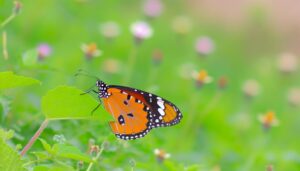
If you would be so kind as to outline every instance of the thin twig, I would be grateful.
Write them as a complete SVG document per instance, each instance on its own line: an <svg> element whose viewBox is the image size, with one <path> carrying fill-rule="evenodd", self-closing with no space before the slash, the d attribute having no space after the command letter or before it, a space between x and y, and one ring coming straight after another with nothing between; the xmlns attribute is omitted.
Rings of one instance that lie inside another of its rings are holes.
<svg viewBox="0 0 300 171"><path fill-rule="evenodd" d="M42 124L41 123L40 127L34 135L23 149L20 154L22 156L24 156L29 149L30 149L33 144L37 139L46 127L47 127L49 120L45 119L47 120L44 120Z"/></svg>
<svg viewBox="0 0 300 171"><path fill-rule="evenodd" d="M6 25L13 19L17 16L15 15L17 14L13 13L1 23L0 28L2 28Z"/></svg>
<svg viewBox="0 0 300 171"><path fill-rule="evenodd" d="M7 60L9 58L7 48L7 36L6 31L3 31L2 36L3 51L3 55L5 60Z"/></svg>
<svg viewBox="0 0 300 171"><path fill-rule="evenodd" d="M98 153L94 159L93 157L93 162L90 163L86 171L90 171L95 162L98 160L102 153L104 149L104 143L106 143L106 142L105 140L102 144L100 149Z"/></svg>
<svg viewBox="0 0 300 171"><path fill-rule="evenodd" d="M200 117L202 121L211 111L213 109L217 106L217 104L219 101L222 95L222 94L221 92L217 92L214 96L210 102L207 106L205 110L203 111L201 116Z"/></svg>

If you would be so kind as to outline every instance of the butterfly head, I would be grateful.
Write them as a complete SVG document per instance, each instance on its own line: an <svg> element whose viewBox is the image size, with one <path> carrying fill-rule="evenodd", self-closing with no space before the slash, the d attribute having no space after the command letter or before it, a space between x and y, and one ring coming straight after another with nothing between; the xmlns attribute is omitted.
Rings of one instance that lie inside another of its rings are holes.
<svg viewBox="0 0 300 171"><path fill-rule="evenodd" d="M107 91L108 87L109 86L102 81L101 80L97 80L96 85L98 88L98 94L100 98L106 98L110 95L109 94Z"/></svg>

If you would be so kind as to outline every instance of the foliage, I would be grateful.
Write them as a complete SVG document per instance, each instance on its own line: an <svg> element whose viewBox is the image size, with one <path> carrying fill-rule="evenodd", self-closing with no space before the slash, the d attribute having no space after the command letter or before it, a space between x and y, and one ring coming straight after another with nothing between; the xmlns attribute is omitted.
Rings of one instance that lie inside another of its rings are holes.
<svg viewBox="0 0 300 171"><path fill-rule="evenodd" d="M0 89L5 89L18 87L22 86L26 86L34 84L38 84L41 83L37 80L30 78L22 76L15 75L13 72L8 71L6 72L0 72Z"/></svg>
<svg viewBox="0 0 300 171"><path fill-rule="evenodd" d="M22 168L23 161L21 161L21 158L17 152L13 148L8 145L6 141L12 138L14 133L12 132L14 131L10 130L7 132L2 129L0 129L0 166L0 170L5 171L20 171L24 170Z"/></svg>
<svg viewBox="0 0 300 171"><path fill-rule="evenodd" d="M292 92L299 92L300 74L297 53L288 50L299 45L290 46L283 41L297 36L287 38L281 35L270 21L268 10L261 6L251 6L238 16L244 16L243 22L228 26L199 9L198 1L187 1L171 0L161 1L163 8L156 9L161 13L151 16L145 12L144 1L105 1L87 0L65 1L45 0L47 1L22 1L21 5L10 1L0 1L0 31L1 35L0 76L0 170L24 170L43 171L66 170L161 170L179 171L261 170L274 167L274 170L300 170L300 150L298 132L300 128L299 120L300 95ZM82 95L86 90L96 89L95 84L97 77L111 85L129 86L154 93L173 102L182 112L184 120L176 126L154 129L144 138L131 141L123 141L116 138L109 127L108 122L114 119L102 106L92 113L100 102L97 95L93 92ZM49 121L48 125L24 156L19 155L20 147L28 143L45 119ZM143 27L147 26L147 35L141 36L131 24L145 22ZM162 149L171 156L164 158L155 154L155 149ZM79 76L74 76L78 70L87 72ZM231 5L225 5L222 10Z"/></svg>
<svg viewBox="0 0 300 171"><path fill-rule="evenodd" d="M80 90L73 87L64 86L60 86L50 91L44 96L43 96L41 104L42 106L42 111L46 118L49 119L88 119L94 117L92 116L97 116L97 114L94 115L91 113L94 108L98 106L99 102L92 97L87 94L83 94L84 92ZM99 112L103 112L103 110L98 110L97 113ZM84 104L86 105L81 105Z"/></svg>

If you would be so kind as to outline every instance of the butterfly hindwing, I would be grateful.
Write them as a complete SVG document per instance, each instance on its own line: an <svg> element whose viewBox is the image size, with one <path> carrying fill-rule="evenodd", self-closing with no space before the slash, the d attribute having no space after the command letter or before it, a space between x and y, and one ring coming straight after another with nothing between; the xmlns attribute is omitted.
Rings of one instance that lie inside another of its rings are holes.
<svg viewBox="0 0 300 171"><path fill-rule="evenodd" d="M150 128L165 126L170 126L179 123L182 118L182 115L179 109L172 103L167 100L160 97L156 95L143 91L127 87L119 86L111 86L109 87L114 87L121 90L122 92L134 97L138 100L144 104L146 109L150 110L149 116L148 117L150 121L151 125L149 123Z"/></svg>

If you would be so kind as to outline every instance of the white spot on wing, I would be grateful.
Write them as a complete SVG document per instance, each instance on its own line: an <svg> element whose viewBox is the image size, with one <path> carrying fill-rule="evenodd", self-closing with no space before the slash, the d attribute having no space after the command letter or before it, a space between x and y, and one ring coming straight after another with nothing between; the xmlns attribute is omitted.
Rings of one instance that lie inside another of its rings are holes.
<svg viewBox="0 0 300 171"><path fill-rule="evenodd" d="M164 102L163 100L158 100L157 103L160 108L165 109Z"/></svg>
<svg viewBox="0 0 300 171"><path fill-rule="evenodd" d="M163 109L159 108L158 107L158 111L163 117L165 114L165 113Z"/></svg>

